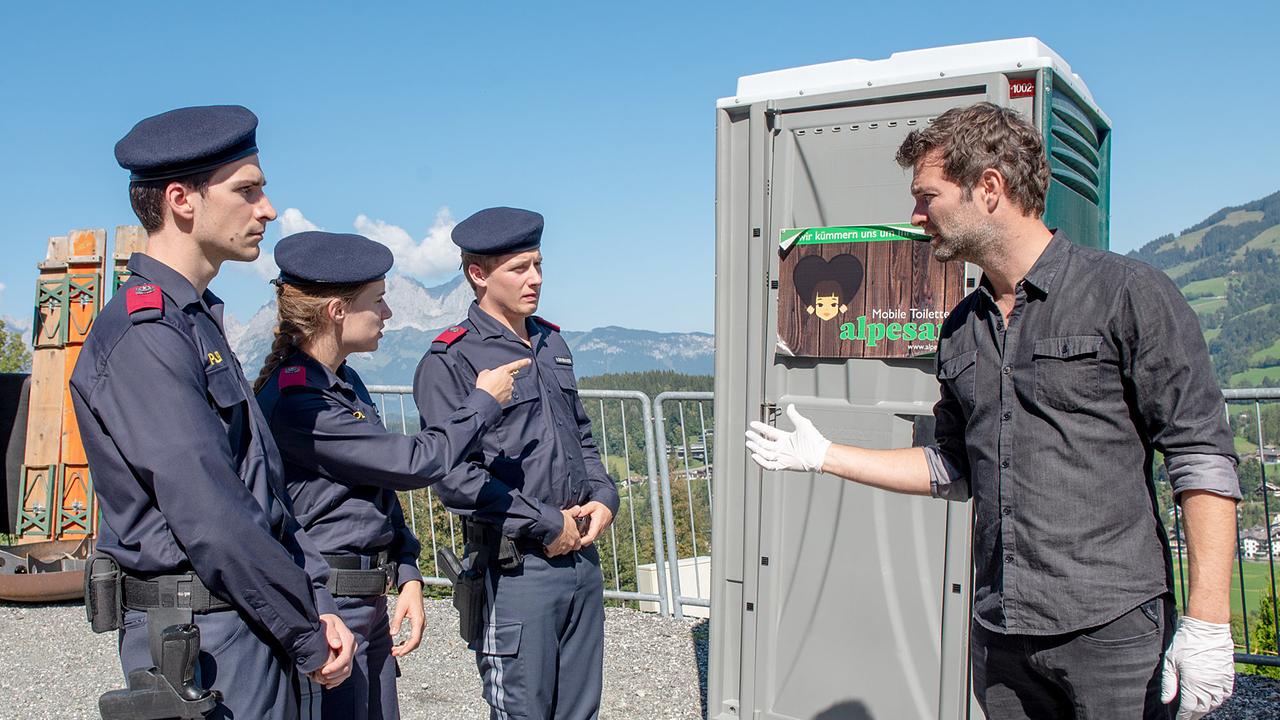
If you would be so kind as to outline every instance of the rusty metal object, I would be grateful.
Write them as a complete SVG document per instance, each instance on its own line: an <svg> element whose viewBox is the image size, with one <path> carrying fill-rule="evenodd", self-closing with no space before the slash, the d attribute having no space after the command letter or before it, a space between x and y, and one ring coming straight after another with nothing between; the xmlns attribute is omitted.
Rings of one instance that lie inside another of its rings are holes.
<svg viewBox="0 0 1280 720"><path fill-rule="evenodd" d="M14 546L0 546L0 600L16 602L47 602L83 599L83 574L85 562L93 548L92 538L75 540L64 540L27 543Z"/></svg>

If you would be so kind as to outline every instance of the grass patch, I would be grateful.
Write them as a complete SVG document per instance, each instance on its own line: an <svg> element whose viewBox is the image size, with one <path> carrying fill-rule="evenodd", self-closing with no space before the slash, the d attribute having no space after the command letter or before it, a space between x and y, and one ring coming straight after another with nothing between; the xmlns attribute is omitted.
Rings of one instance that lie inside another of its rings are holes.
<svg viewBox="0 0 1280 720"><path fill-rule="evenodd" d="M1199 264L1203 262L1203 258L1177 264L1163 271L1171 278L1176 281L1181 277L1185 275L1195 268Z"/></svg>
<svg viewBox="0 0 1280 720"><path fill-rule="evenodd" d="M1258 610L1261 600L1269 591L1271 571L1264 555L1261 561L1251 561L1247 560L1243 562L1244 578L1244 596L1248 613L1253 614ZM1233 619L1239 620L1243 619L1241 597L1240 562L1234 562L1230 593L1230 603ZM1180 563L1186 558L1173 557L1174 591L1179 607L1183 607L1182 582L1189 580L1185 571L1179 576ZM1280 580L1280 566L1276 569L1277 580ZM1276 589L1280 593L1280 581Z"/></svg>
<svg viewBox="0 0 1280 720"><path fill-rule="evenodd" d="M1239 436L1233 436L1235 452L1243 458L1257 453L1258 447L1257 445Z"/></svg>
<svg viewBox="0 0 1280 720"><path fill-rule="evenodd" d="M1263 368L1252 368L1246 371L1234 374L1228 379L1228 385L1235 388L1248 387L1260 387L1269 382L1275 384L1280 382L1280 367L1265 367Z"/></svg>
<svg viewBox="0 0 1280 720"><path fill-rule="evenodd" d="M1250 354L1249 363L1263 367L1280 365L1280 338L1274 343L1268 347Z"/></svg>
<svg viewBox="0 0 1280 720"><path fill-rule="evenodd" d="M1214 226L1213 226L1182 235L1175 239L1171 245L1188 250L1192 250L1198 246L1207 232Z"/></svg>
<svg viewBox="0 0 1280 720"><path fill-rule="evenodd" d="M1227 306L1226 298L1204 298L1191 301L1188 303L1198 316L1206 316L1212 314Z"/></svg>
<svg viewBox="0 0 1280 720"><path fill-rule="evenodd" d="M1251 250L1270 250L1280 254L1280 225L1275 225L1265 230L1236 250L1232 257L1233 260L1243 260L1247 252Z"/></svg>
<svg viewBox="0 0 1280 720"><path fill-rule="evenodd" d="M1226 295L1226 277L1217 277L1191 282L1182 288L1183 295L1189 300L1206 297L1221 297Z"/></svg>

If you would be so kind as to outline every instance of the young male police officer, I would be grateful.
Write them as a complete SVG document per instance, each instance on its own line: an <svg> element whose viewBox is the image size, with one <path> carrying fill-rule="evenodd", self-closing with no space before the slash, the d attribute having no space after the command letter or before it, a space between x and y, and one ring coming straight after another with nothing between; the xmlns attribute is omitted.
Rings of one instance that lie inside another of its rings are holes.
<svg viewBox="0 0 1280 720"><path fill-rule="evenodd" d="M295 671L335 686L349 675L353 641L325 587L327 565L299 528L283 485L281 459L222 327L222 302L206 288L224 262L255 260L267 223L277 215L266 196L255 141L257 117L242 106L180 108L139 122L116 146L117 162L131 172L130 201L148 233L148 250L129 259L130 277L101 312L86 341L69 385L102 512L96 547L123 570L120 651L124 672L152 665L148 631L194 619L202 634L197 683L223 693L217 717L294 719L299 713ZM117 608L95 607L95 613L115 613Z"/></svg>
<svg viewBox="0 0 1280 720"><path fill-rule="evenodd" d="M1178 691L1178 718L1197 718L1228 698L1234 681L1228 593L1235 536L1235 501L1240 498L1232 440L1197 319L1171 281L1151 266L1073 244L1041 223L1049 172L1039 132L1013 111L985 103L941 114L929 128L909 134L896 159L913 170L914 222L928 232L936 259L972 261L985 271L980 287L960 302L945 321L937 355L942 399L935 405L936 445L881 451L831 444L791 406L786 410L796 429L790 433L756 422L746 436L754 460L766 469L829 473L878 488L975 503L972 659L974 689L989 718L1165 718ZM1169 645L1173 614L1171 563L1150 477L1154 449L1163 452L1176 498L1182 505L1191 575L1187 611Z"/></svg>
<svg viewBox="0 0 1280 720"><path fill-rule="evenodd" d="M449 508L467 518L469 548L477 551L486 574L483 622L469 646L474 650L492 718L585 720L597 717L602 687L603 635L603 580L593 542L612 521L620 496L602 464L576 386L571 353L557 326L535 317L542 282L540 244L544 218L535 212L510 208L493 208L480 211L457 225L451 237L462 250L462 268L477 297L466 320L440 334L418 367L413 394L425 426L440 422L459 406L474 386L477 371L529 357L533 363L517 373L511 399L504 404L502 420L482 438L481 449L435 486Z"/></svg>

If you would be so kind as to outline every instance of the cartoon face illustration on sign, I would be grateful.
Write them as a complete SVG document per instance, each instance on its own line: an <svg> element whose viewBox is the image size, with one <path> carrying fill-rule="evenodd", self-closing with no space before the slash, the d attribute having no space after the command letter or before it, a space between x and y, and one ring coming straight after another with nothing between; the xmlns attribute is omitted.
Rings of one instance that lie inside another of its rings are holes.
<svg viewBox="0 0 1280 720"><path fill-rule="evenodd" d="M817 255L810 255L802 258L797 262L793 272L793 284L807 313L817 316L820 320L827 321L846 311L848 304L860 288L864 275L862 263L851 254L841 254L827 260Z"/></svg>

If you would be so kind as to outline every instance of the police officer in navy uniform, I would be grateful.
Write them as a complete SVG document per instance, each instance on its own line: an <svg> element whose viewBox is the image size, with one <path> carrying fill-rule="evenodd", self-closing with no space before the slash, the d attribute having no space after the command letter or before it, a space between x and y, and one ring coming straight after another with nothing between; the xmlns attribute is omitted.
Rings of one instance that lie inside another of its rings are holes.
<svg viewBox="0 0 1280 720"><path fill-rule="evenodd" d="M327 566L296 520L284 486L282 460L223 329L223 302L206 288L225 261L255 260L267 223L277 216L266 195L255 140L257 116L241 106L214 106L177 109L139 122L116 146L117 161L131 173L130 201L148 233L148 251L131 256L129 279L102 310L83 347L69 384L101 511L97 548L124 571L117 581L124 612L105 627L119 626L119 649L125 673L152 665L149 634L159 626L194 620L201 634L197 684L223 693L214 717L295 719L299 714L297 674L304 673L323 685L337 685L349 675L354 642L326 588ZM90 608L101 618L120 609L98 605Z"/></svg>
<svg viewBox="0 0 1280 720"><path fill-rule="evenodd" d="M478 297L465 319L438 336L416 370L414 397L425 424L439 422L462 404L479 369L527 357L534 363L517 374L511 399L503 405L502 421L483 437L480 447L436 485L450 510L466 517L468 546L481 546L490 559L484 566L487 582L482 624L471 642L493 718L584 720L597 717L602 687L603 635L603 580L594 541L612 521L620 500L615 486L605 471L578 393L571 353L557 326L534 316L540 296L542 215L523 209L493 208L480 211L457 225L451 237L462 250L462 270Z"/></svg>
<svg viewBox="0 0 1280 720"><path fill-rule="evenodd" d="M526 358L478 375L475 387L459 406L435 425L412 436L387 430L359 374L345 362L350 353L375 351L391 311L384 300L385 276L394 262L390 249L364 236L313 231L282 238L274 250L281 277L276 281L278 322L275 341L253 389L283 457L286 483L299 521L330 564L329 586L343 620L357 638L353 674L339 687L321 691L321 717L337 720L379 720L400 717L396 688L397 660L418 647L424 624L422 577L417 565L420 544L407 524L396 491L423 488L441 478L475 448L481 434L501 418L500 403L510 400L514 373L530 363ZM394 619L389 625L386 593L390 585L400 588ZM411 626L410 639L393 647L393 637L407 617Z"/></svg>

